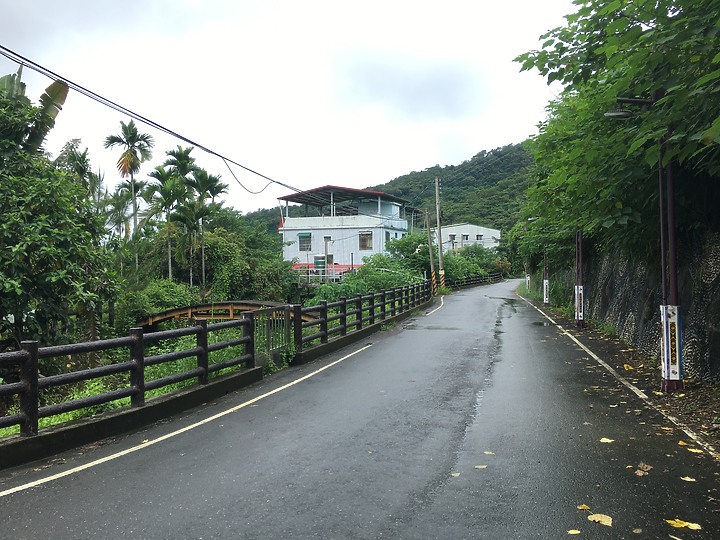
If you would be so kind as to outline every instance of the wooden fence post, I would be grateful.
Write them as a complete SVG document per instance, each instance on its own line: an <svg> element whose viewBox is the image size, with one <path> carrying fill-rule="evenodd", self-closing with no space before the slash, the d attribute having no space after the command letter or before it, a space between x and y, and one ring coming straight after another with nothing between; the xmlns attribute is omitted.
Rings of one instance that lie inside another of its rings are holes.
<svg viewBox="0 0 720 540"><path fill-rule="evenodd" d="M362 295L358 294L355 299L355 323L356 321L355 327L356 331L362 329L363 323L363 308Z"/></svg>
<svg viewBox="0 0 720 540"><path fill-rule="evenodd" d="M131 407L142 407L145 403L145 380L144 373L145 363L143 333L143 327L130 328L129 334L132 339L132 343L130 347L130 359L134 366L130 371L130 384L133 389L133 393L131 397Z"/></svg>
<svg viewBox="0 0 720 540"><path fill-rule="evenodd" d="M395 317L397 312L397 288L393 288L390 292L391 292L391 317Z"/></svg>
<svg viewBox="0 0 720 540"><path fill-rule="evenodd" d="M323 300L324 301L320 301L320 323L321 343L326 344L328 341L328 314L327 301Z"/></svg>
<svg viewBox="0 0 720 540"><path fill-rule="evenodd" d="M254 341L255 325L254 312L250 311L243 314L243 319L248 322L243 327L243 338L250 338L245 344L245 354L252 356L248 366L248 368L256 368L255 353L255 341Z"/></svg>
<svg viewBox="0 0 720 540"><path fill-rule="evenodd" d="M347 298L345 297L340 298L341 303L340 308L340 326L341 324L340 333L341 336L345 336L347 332Z"/></svg>
<svg viewBox="0 0 720 540"><path fill-rule="evenodd" d="M32 436L37 435L38 431L38 343L37 341L21 341L21 349L28 354L20 369L20 381L24 387L19 397L20 410L24 417L24 419L20 427L21 436Z"/></svg>
<svg viewBox="0 0 720 540"><path fill-rule="evenodd" d="M294 304L292 308L293 310L293 327L294 335L293 340L295 349L294 354L293 363L298 363L302 361L302 350L303 346L302 339L303 335L302 320L302 304Z"/></svg>
<svg viewBox="0 0 720 540"><path fill-rule="evenodd" d="M386 303L387 305L386 290L382 288L381 293L381 304L380 317L383 322L386 318Z"/></svg>
<svg viewBox="0 0 720 540"><path fill-rule="evenodd" d="M197 320L194 324L200 328L196 336L196 345L200 350L197 356L197 361L198 367L204 371L198 377L198 383L202 385L208 384L209 380L209 364L208 341L207 320Z"/></svg>
<svg viewBox="0 0 720 540"><path fill-rule="evenodd" d="M375 324L375 294L376 293L372 292L369 297L369 324L371 325Z"/></svg>

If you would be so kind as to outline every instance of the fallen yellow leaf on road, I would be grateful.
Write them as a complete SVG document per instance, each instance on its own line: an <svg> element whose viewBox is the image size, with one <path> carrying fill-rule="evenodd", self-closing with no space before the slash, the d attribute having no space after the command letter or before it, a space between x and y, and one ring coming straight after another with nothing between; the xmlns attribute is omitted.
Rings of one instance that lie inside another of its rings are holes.
<svg viewBox="0 0 720 540"><path fill-rule="evenodd" d="M459 477L460 475L460 473L458 472L452 472L451 475L453 477Z"/></svg>
<svg viewBox="0 0 720 540"><path fill-rule="evenodd" d="M566 532L570 535L577 535L581 534L581 532L580 530L572 529L574 530L569 530Z"/></svg>
<svg viewBox="0 0 720 540"><path fill-rule="evenodd" d="M692 530L700 530L703 528L699 524L687 522L679 519L674 519L672 520L666 520L667 523L676 528L688 528Z"/></svg>
<svg viewBox="0 0 720 540"><path fill-rule="evenodd" d="M613 439L605 438L601 438L600 441L602 443L611 443L615 441Z"/></svg>
<svg viewBox="0 0 720 540"><path fill-rule="evenodd" d="M624 364L623 366L626 371L629 371L634 369L631 365L627 364Z"/></svg>
<svg viewBox="0 0 720 540"><path fill-rule="evenodd" d="M590 508L589 506L585 504L582 504L577 506L577 509L582 510L590 510Z"/></svg>
<svg viewBox="0 0 720 540"><path fill-rule="evenodd" d="M696 480L694 478L686 476L687 477L681 477L681 480L688 482L695 482Z"/></svg>
<svg viewBox="0 0 720 540"><path fill-rule="evenodd" d="M661 427L662 430L669 431L673 431L673 428L671 427Z"/></svg>
<svg viewBox="0 0 720 540"><path fill-rule="evenodd" d="M604 514L592 514L588 516L588 520L594 522L607 526L612 527L612 517Z"/></svg>
<svg viewBox="0 0 720 540"><path fill-rule="evenodd" d="M699 454L703 453L703 450L698 449L694 448L688 448L688 451Z"/></svg>
<svg viewBox="0 0 720 540"><path fill-rule="evenodd" d="M685 441L681 440L679 442L678 440L678 445L683 446L687 446L687 443Z"/></svg>
<svg viewBox="0 0 720 540"><path fill-rule="evenodd" d="M477 465L473 468L478 469L483 469L487 468L487 465Z"/></svg>
<svg viewBox="0 0 720 540"><path fill-rule="evenodd" d="M489 451L485 451L484 454L487 455L495 455L494 452Z"/></svg>

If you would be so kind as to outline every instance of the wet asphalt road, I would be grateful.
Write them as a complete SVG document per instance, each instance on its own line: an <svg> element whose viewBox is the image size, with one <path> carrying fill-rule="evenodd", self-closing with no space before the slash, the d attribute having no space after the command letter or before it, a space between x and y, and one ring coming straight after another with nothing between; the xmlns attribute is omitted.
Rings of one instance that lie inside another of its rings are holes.
<svg viewBox="0 0 720 540"><path fill-rule="evenodd" d="M0 473L0 491L71 469L166 435L273 391L278 391L227 414L159 442L64 477L0 497L0 539L302 539L454 539L567 538L569 529L581 531L577 538L664 538L699 539L720 538L719 465L696 443L617 380L533 308L512 293L517 281L460 291L446 298L441 309L424 313L318 362L286 371L187 414L93 448ZM702 530L674 529L664 520L678 518L702 526ZM613 517L612 528L587 520L591 512ZM652 467L643 477L635 474L641 462ZM324 370L290 386L285 386L326 366ZM591 511L576 508L585 503Z"/></svg>

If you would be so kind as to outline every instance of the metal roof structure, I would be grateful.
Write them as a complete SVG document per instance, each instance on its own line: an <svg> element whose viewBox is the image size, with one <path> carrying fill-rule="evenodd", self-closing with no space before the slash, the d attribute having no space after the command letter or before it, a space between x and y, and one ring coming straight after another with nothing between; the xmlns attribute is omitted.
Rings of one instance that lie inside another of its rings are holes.
<svg viewBox="0 0 720 540"><path fill-rule="evenodd" d="M328 206L334 203L339 203L356 200L374 200L379 197L384 200L407 205L408 201L403 199L383 192L371 190L348 188L329 185L313 189L296 193L278 198L278 200L295 203L303 204L314 207L319 207Z"/></svg>

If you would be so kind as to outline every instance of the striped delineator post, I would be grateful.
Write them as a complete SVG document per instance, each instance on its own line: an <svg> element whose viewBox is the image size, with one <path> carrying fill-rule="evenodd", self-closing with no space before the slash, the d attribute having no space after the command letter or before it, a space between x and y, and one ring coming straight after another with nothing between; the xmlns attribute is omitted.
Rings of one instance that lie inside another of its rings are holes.
<svg viewBox="0 0 720 540"><path fill-rule="evenodd" d="M584 320L584 287L581 285L575 285L575 318L577 326L583 326Z"/></svg>
<svg viewBox="0 0 720 540"><path fill-rule="evenodd" d="M661 390L664 392L672 392L683 388L682 336L681 315L680 306L666 305L660 306L661 316L661 352L662 386Z"/></svg>

